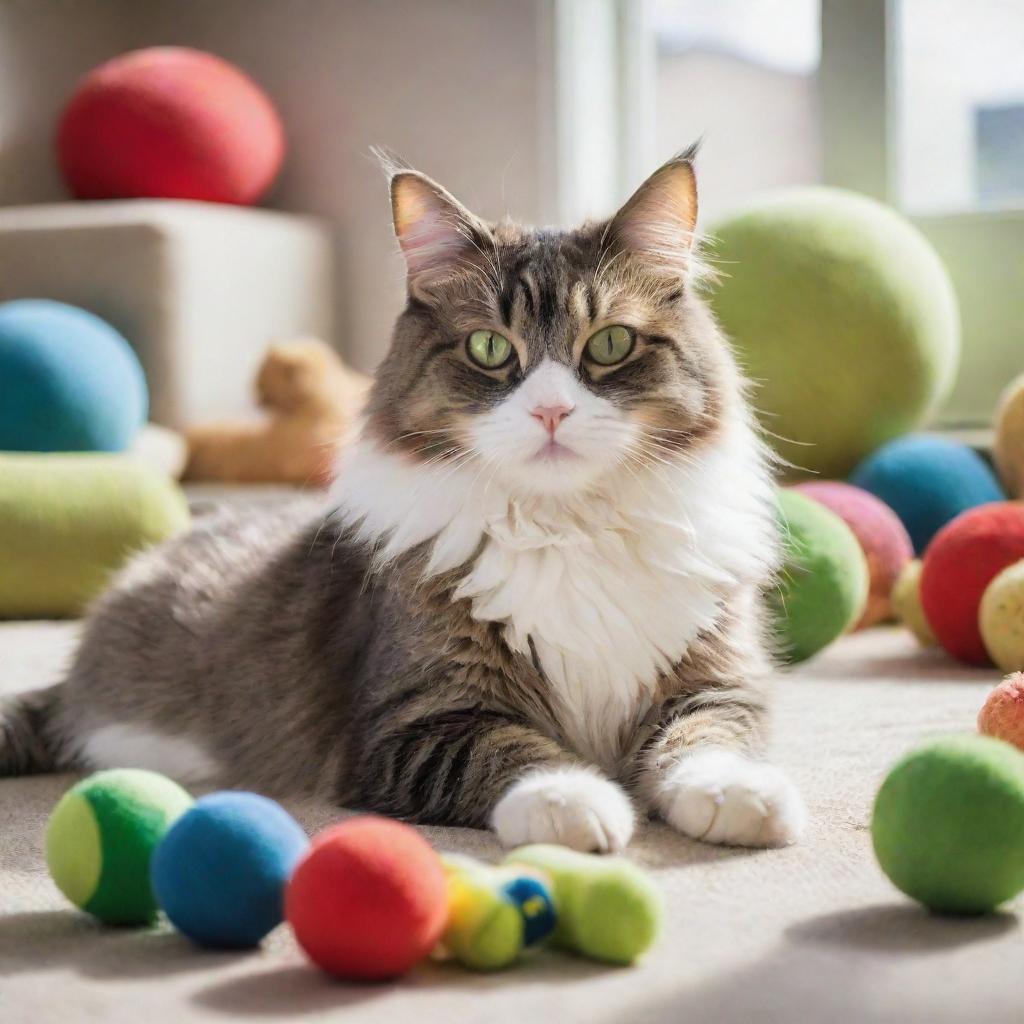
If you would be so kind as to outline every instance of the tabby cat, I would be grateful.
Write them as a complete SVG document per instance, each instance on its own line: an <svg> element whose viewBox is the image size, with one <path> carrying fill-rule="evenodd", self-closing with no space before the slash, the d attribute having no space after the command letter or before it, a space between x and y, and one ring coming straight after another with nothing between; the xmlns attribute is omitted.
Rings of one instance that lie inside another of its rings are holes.
<svg viewBox="0 0 1024 1024"><path fill-rule="evenodd" d="M612 219L565 232L483 222L432 180L402 165L389 168L394 225L407 265L408 298L370 395L360 435L343 453L329 503L213 520L135 560L91 609L75 659L63 683L9 700L0 711L0 773L144 766L189 782L246 787L278 794L306 793L418 822L493 827L505 845L542 841L599 851L621 850L631 838L637 810L659 816L686 835L716 843L781 846L796 839L805 818L802 802L786 776L761 758L770 664L763 635L761 597L778 559L769 468L728 346L699 297L694 235L697 201L692 150L657 170Z"/></svg>

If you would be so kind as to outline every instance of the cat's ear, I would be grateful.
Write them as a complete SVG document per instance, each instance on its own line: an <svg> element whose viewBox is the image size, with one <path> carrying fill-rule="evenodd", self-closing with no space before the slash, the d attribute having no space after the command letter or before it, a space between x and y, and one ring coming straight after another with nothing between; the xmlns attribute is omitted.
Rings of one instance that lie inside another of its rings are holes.
<svg viewBox="0 0 1024 1024"><path fill-rule="evenodd" d="M685 271L690 261L698 210L698 202L694 162L697 149L696 144L664 164L641 185L607 225L604 237L606 243L643 261L675 271Z"/></svg>
<svg viewBox="0 0 1024 1024"><path fill-rule="evenodd" d="M435 284L456 274L469 263L475 263L479 256L480 247L491 244L489 231L483 223L442 187L421 173L407 168L399 168L391 175L390 186L394 229L406 260L410 293L418 294Z"/></svg>

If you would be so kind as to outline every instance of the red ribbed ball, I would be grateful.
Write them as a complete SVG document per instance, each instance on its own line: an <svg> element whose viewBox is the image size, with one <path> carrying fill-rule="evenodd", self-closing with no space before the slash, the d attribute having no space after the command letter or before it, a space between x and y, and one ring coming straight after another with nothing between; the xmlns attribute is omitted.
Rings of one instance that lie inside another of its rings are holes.
<svg viewBox="0 0 1024 1024"><path fill-rule="evenodd" d="M74 196L84 199L157 198L200 200L243 205L253 204L267 191L277 174L284 156L284 133L278 113L264 92L241 70L217 56L188 48L156 47L126 53L93 69L78 85L64 111L58 128L57 145L61 169Z"/></svg>
<svg viewBox="0 0 1024 1024"><path fill-rule="evenodd" d="M978 619L980 602L987 586L1002 569L1024 558L1024 502L997 502L980 506L963 513L944 527L933 539L925 552L920 588L922 605L928 622L942 647L953 656L970 664L984 665L990 662L980 631Z"/></svg>
<svg viewBox="0 0 1024 1024"><path fill-rule="evenodd" d="M448 910L446 877L439 856L413 827L389 819L369 816L350 819L319 833L292 875L285 895L285 915L300 946L314 963L333 976L361 981L384 980L400 976L431 952L445 926Z"/></svg>
<svg viewBox="0 0 1024 1024"><path fill-rule="evenodd" d="M795 485L794 489L800 491L836 513L849 526L863 549L868 564L870 577L868 600L863 615L854 628L863 629L892 617L891 593L903 568L913 557L913 546L907 531L894 511L876 496L860 488L840 481L814 481Z"/></svg>

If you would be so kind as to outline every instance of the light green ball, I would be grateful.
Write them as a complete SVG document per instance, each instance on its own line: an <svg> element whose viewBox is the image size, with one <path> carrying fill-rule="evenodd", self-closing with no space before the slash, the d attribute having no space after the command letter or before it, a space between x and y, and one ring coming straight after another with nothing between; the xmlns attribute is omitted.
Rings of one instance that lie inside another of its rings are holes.
<svg viewBox="0 0 1024 1024"><path fill-rule="evenodd" d="M591 959L623 965L631 964L651 946L660 931L662 912L661 896L650 878L637 866L621 858L580 853L561 846L536 844L513 850L505 859L506 864L524 865L545 873L552 881L557 912L557 924L551 940L553 944Z"/></svg>
<svg viewBox="0 0 1024 1024"><path fill-rule="evenodd" d="M769 596L779 640L780 654L792 662L799 662L811 657L853 626L863 615L869 591L870 572L862 547L851 530L840 517L820 503L796 491L785 489L778 494L780 518L784 538L785 560L780 577Z"/></svg>
<svg viewBox="0 0 1024 1024"><path fill-rule="evenodd" d="M51 815L46 832L46 858L50 873L61 892L75 905L108 924L145 924L153 919L158 909L150 882L150 857L167 830L193 803L192 797L173 781L157 773L135 769L118 769L99 772L81 781L63 796Z"/></svg>
<svg viewBox="0 0 1024 1024"><path fill-rule="evenodd" d="M889 879L906 894L937 911L964 914L986 913L1024 890L1024 755L1005 742L982 736L966 735L939 739L908 754L892 769L876 797L872 822L872 837L878 862Z"/></svg>
<svg viewBox="0 0 1024 1024"><path fill-rule="evenodd" d="M711 227L713 250L722 277L710 296L713 309L735 346L740 362L757 384L754 401L779 453L793 465L834 478L843 478L866 456L886 441L919 427L948 395L955 380L960 348L958 307L949 275L928 241L901 215L872 199L838 189L808 188L781 192Z"/></svg>

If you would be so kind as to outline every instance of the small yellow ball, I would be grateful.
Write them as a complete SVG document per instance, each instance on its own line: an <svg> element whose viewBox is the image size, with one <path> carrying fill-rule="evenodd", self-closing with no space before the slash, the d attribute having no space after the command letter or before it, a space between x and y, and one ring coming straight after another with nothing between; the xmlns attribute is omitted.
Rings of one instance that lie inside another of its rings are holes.
<svg viewBox="0 0 1024 1024"><path fill-rule="evenodd" d="M994 663L1006 673L1024 670L1024 559L1007 567L992 580L986 589L979 608L979 627L987 650Z"/></svg>
<svg viewBox="0 0 1024 1024"><path fill-rule="evenodd" d="M920 578L922 570L922 561L916 558L905 565L898 578L891 595L891 600L894 612L898 620L909 628L922 646L936 646L937 640L924 614L920 594Z"/></svg>

